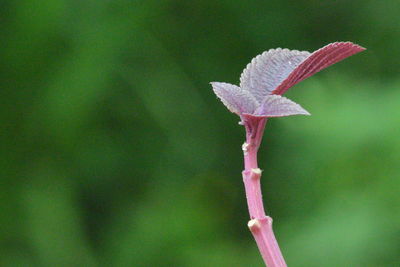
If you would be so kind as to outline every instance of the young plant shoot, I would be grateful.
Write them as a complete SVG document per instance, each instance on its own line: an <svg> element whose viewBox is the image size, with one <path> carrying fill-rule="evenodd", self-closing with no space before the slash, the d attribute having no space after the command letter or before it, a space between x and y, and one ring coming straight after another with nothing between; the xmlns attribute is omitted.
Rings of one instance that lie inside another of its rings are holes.
<svg viewBox="0 0 400 267"><path fill-rule="evenodd" d="M248 226L256 242L265 264L269 267L281 267L286 265L272 229L272 218L266 215L263 206L260 183L261 171L258 166L257 159L257 152L260 145L267 120L271 117L281 117L295 115L311 115L298 104L282 96L287 90L299 82L332 65L350 56L366 49L350 42L335 42L313 52L301 51L277 48L269 50L253 58L241 74L240 81L240 86L221 82L210 82L216 95L230 111L237 114L241 119L240 124L244 126L246 131L246 140L242 147L244 156L244 169L242 173L250 218Z"/></svg>

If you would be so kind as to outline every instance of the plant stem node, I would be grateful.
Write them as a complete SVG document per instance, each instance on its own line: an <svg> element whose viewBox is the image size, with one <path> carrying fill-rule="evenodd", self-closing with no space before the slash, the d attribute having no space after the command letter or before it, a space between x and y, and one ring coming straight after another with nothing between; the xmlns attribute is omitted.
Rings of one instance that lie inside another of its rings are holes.
<svg viewBox="0 0 400 267"><path fill-rule="evenodd" d="M248 227L252 232L256 230L260 229L261 225L258 219L253 219L248 222Z"/></svg>

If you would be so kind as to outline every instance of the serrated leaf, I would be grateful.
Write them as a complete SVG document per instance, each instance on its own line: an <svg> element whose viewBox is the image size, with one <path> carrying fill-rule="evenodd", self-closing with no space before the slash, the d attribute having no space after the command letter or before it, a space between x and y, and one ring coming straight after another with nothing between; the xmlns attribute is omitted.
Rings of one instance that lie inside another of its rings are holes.
<svg viewBox="0 0 400 267"><path fill-rule="evenodd" d="M301 106L285 98L280 98L272 95L281 95L285 92L292 86L301 81L309 77L323 69L365 49L365 48L349 42L334 42L310 54L309 52L277 48L278 49L271 49L252 59L243 72L240 78L240 87L230 84L217 82L211 83L216 94L227 107L231 111L241 116L247 116L276 117L300 114L309 115Z"/></svg>
<svg viewBox="0 0 400 267"><path fill-rule="evenodd" d="M286 98L279 95L267 95L264 100L260 106L256 111L254 115L256 116L275 117L279 117L295 115L309 115L311 114L304 109L298 104Z"/></svg>
<svg viewBox="0 0 400 267"><path fill-rule="evenodd" d="M223 103L230 111L239 115L243 113L252 113L255 111L259 104L255 98L247 91L243 90L239 87L235 85L227 83L217 82L211 82L211 84L215 93L218 97Z"/></svg>
<svg viewBox="0 0 400 267"><path fill-rule="evenodd" d="M242 73L240 79L240 87L251 92L260 103L265 96L271 94L272 91L287 78L294 69L310 55L310 53L306 51L301 51L277 48L278 49L271 49L255 57L247 66Z"/></svg>
<svg viewBox="0 0 400 267"><path fill-rule="evenodd" d="M365 50L366 49L350 42L336 42L327 45L320 49L314 52L296 67L290 75L271 93L281 95L286 92L289 88L293 86L299 82L332 65L350 56Z"/></svg>

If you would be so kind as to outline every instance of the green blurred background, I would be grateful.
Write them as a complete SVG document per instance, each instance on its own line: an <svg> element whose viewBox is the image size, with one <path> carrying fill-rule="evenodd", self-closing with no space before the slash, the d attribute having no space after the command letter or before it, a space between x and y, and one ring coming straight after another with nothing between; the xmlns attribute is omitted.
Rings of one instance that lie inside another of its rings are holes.
<svg viewBox="0 0 400 267"><path fill-rule="evenodd" d="M330 1L303 0L295 1L208 1L48 0L0 1L0 80L1 84L0 137L0 266L264 266L247 225L248 216L241 176L244 133L236 115L229 113L212 92L209 81L238 82L240 73L251 58L270 48L281 47L312 51L332 41L352 41L369 49L338 64L293 87L286 95L313 113L311 117L299 116L269 120L259 156L260 167L264 169L263 184L264 198L269 214L274 218L275 232L289 266L400 266L400 167L400 78L399 74L400 42L399 1L346 0Z"/></svg>

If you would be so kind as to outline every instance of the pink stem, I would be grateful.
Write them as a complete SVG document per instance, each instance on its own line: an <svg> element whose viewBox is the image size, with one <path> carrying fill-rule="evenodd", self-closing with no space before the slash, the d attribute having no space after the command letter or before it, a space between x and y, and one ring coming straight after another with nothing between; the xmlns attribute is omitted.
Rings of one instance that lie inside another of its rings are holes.
<svg viewBox="0 0 400 267"><path fill-rule="evenodd" d="M257 152L262 139L263 134L266 122L266 118L261 118L250 116L246 117L242 117L242 121L246 129L246 143L243 145L245 170L242 172L250 218L248 226L253 235L266 266L271 267L283 267L287 266L281 252L273 232L272 225L272 218L265 214L262 198L260 182L261 171L258 167L257 158Z"/></svg>

